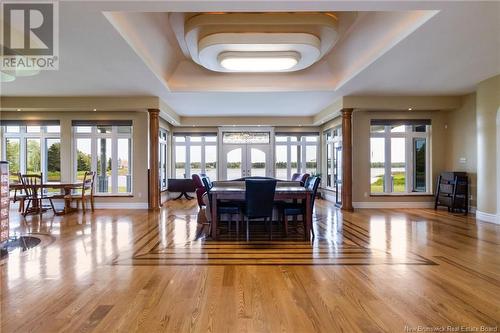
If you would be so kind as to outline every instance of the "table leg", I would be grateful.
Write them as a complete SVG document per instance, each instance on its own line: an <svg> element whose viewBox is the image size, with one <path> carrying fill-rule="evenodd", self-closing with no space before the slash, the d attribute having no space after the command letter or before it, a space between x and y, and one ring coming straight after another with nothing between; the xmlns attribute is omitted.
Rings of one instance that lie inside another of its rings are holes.
<svg viewBox="0 0 500 333"><path fill-rule="evenodd" d="M217 198L216 194L212 193L209 194L212 196L211 216L211 229L212 239L217 239Z"/></svg>
<svg viewBox="0 0 500 333"><path fill-rule="evenodd" d="M70 212L71 208L71 200L67 199L66 199L64 201L64 209L63 214ZM64 191L64 195L67 196L71 194L71 188L66 188L65 186Z"/></svg>
<svg viewBox="0 0 500 333"><path fill-rule="evenodd" d="M307 193L306 199L306 203L305 230L305 240L309 240L310 238L311 229L312 223L312 213L311 200L311 196L308 194Z"/></svg>

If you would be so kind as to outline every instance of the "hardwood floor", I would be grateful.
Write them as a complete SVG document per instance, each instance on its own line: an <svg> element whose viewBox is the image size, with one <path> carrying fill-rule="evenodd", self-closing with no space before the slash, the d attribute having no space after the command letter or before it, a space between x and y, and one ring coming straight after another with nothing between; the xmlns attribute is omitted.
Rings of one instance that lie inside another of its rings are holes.
<svg viewBox="0 0 500 333"><path fill-rule="evenodd" d="M195 200L170 201L160 212L104 210L53 217L48 213L41 224L35 215L25 223L12 210L12 233L32 233L43 241L40 245L23 253L14 252L1 262L1 332L279 332L404 332L431 327L463 326L467 328L499 327L500 317L500 226L478 222L474 219L432 210L363 210L343 214L327 202L319 200L315 208L314 225L317 237L311 243L303 241L301 229L291 232L291 239L282 239L280 230L275 226L272 242L268 240L266 230L254 224L251 242L237 241L224 229L218 242L204 238L207 230L197 222L200 218Z"/></svg>

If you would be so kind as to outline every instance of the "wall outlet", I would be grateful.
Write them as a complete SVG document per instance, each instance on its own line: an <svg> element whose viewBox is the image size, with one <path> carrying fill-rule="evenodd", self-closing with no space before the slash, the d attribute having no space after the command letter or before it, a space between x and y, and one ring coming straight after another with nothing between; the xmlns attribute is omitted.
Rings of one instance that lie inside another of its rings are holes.
<svg viewBox="0 0 500 333"><path fill-rule="evenodd" d="M467 158L463 157L460 157L459 159L459 163L463 164L467 163Z"/></svg>

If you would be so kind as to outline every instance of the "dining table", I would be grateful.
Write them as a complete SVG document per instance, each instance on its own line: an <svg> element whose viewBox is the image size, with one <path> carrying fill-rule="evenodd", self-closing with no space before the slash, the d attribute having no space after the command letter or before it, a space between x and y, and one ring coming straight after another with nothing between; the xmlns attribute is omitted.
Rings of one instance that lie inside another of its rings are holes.
<svg viewBox="0 0 500 333"><path fill-rule="evenodd" d="M61 195L66 196L70 195L72 190L80 188L83 186L83 182L77 182L47 182L43 183L43 188L60 189ZM58 215L66 214L77 209L71 207L71 200L65 198L64 203L64 211L54 212ZM23 184L19 183L9 183L10 190L14 190L19 191L24 190ZM37 191L42 185L38 184L36 185L31 185L32 187L35 186ZM33 205L35 209L39 209L37 208L38 203L34 200Z"/></svg>
<svg viewBox="0 0 500 333"><path fill-rule="evenodd" d="M280 186L278 182L275 192L274 201L297 200L302 200L305 204L305 228L304 236L306 241L310 238L312 221L312 216L311 197L312 191L300 185L294 186ZM223 200L232 200L245 201L245 184L241 185L214 185L210 190L210 195L212 196L211 219L212 226L211 231L212 239L217 239L217 211L218 201Z"/></svg>

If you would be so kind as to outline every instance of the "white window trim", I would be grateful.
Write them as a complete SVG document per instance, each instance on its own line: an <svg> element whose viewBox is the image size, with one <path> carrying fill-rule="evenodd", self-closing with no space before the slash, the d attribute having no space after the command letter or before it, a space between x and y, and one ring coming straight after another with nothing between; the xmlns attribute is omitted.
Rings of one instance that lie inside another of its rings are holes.
<svg viewBox="0 0 500 333"><path fill-rule="evenodd" d="M40 169L43 174L43 181L47 183L47 176L48 172L47 168L48 162L48 152L47 139L58 139L61 144L61 133L47 132L47 126L40 126L40 132L28 133L26 125L19 125L20 131L19 133L7 132L5 126L2 126L2 157L1 155L2 160L6 160L6 142L8 138L19 139L20 143L19 162L19 172L22 174L26 174L27 143L27 139L40 139L40 158L41 162Z"/></svg>
<svg viewBox="0 0 500 333"><path fill-rule="evenodd" d="M392 195L396 196L401 195L432 195L432 184L431 137L432 125L426 125L426 132L414 132L411 125L405 125L405 132L391 132L391 125L386 125L383 132L370 132L370 138L384 138L385 149L384 164L384 188L387 189L392 187L391 180L391 138L405 138L405 180L405 192L396 192L388 191L372 193L370 183L370 195L374 196L381 195ZM413 175L414 167L413 140L416 138L422 138L426 139L426 192L414 192L413 189L414 182ZM371 167L371 157L370 148L369 153L370 169Z"/></svg>
<svg viewBox="0 0 500 333"><path fill-rule="evenodd" d="M161 150L164 149L165 163L163 174L160 171L160 176L159 180L160 184L160 190L163 191L167 189L168 185L168 163L169 165L168 156L168 145L169 133L166 129L160 128L159 147L160 151L159 152L159 162L161 165ZM162 186L162 180L165 179L165 186Z"/></svg>
<svg viewBox="0 0 500 333"><path fill-rule="evenodd" d="M342 144L342 135L334 135L334 131L341 131L341 126L337 126L327 130L323 132L325 138L326 154L325 158L326 166L325 187L328 189L335 189L335 181L334 177L335 173L335 144L338 143ZM330 166L332 170L330 182L330 186L327 186L328 182L326 177L328 177L328 151L330 152L331 160L331 166ZM330 133L331 137L330 139L326 139L328 133Z"/></svg>
<svg viewBox="0 0 500 333"><path fill-rule="evenodd" d="M184 177L191 178L191 167L190 150L191 146L201 146L201 173L206 173L206 165L205 146L214 146L217 154L217 144L218 138L216 132L212 135L197 135L194 133L191 135L177 135L176 136L174 132L173 139L173 161L172 161L174 177L176 177L176 171L177 173L176 164L176 147L181 146L185 147L185 160ZM215 137L217 141L213 142L207 142L205 137ZM216 175L220 166L218 156L216 156ZM191 139L192 136L197 137L201 137L201 141L192 142ZM177 137L184 137L186 141L182 142L178 142L174 139Z"/></svg>
<svg viewBox="0 0 500 333"><path fill-rule="evenodd" d="M91 157L92 155L91 168L92 171L97 171L97 139L107 138L111 138L111 150L112 148L111 161L112 165L111 180L112 184L111 191L107 193L103 192L97 192L96 188L94 188L96 195L103 196L128 196L133 195L134 191L133 182L133 164L134 159L133 144L133 126L130 126L132 132L128 133L118 133L117 126L113 125L111 133L97 133L97 126L88 126L92 128L90 133L78 133L76 129L79 126L72 126L73 136L73 143L72 156L73 164L72 173L72 178L75 182L77 179L77 139L91 139ZM118 139L130 139L130 168L129 172L131 176L131 191L118 193L118 186L117 182L118 178ZM97 181L93 186L97 187Z"/></svg>

